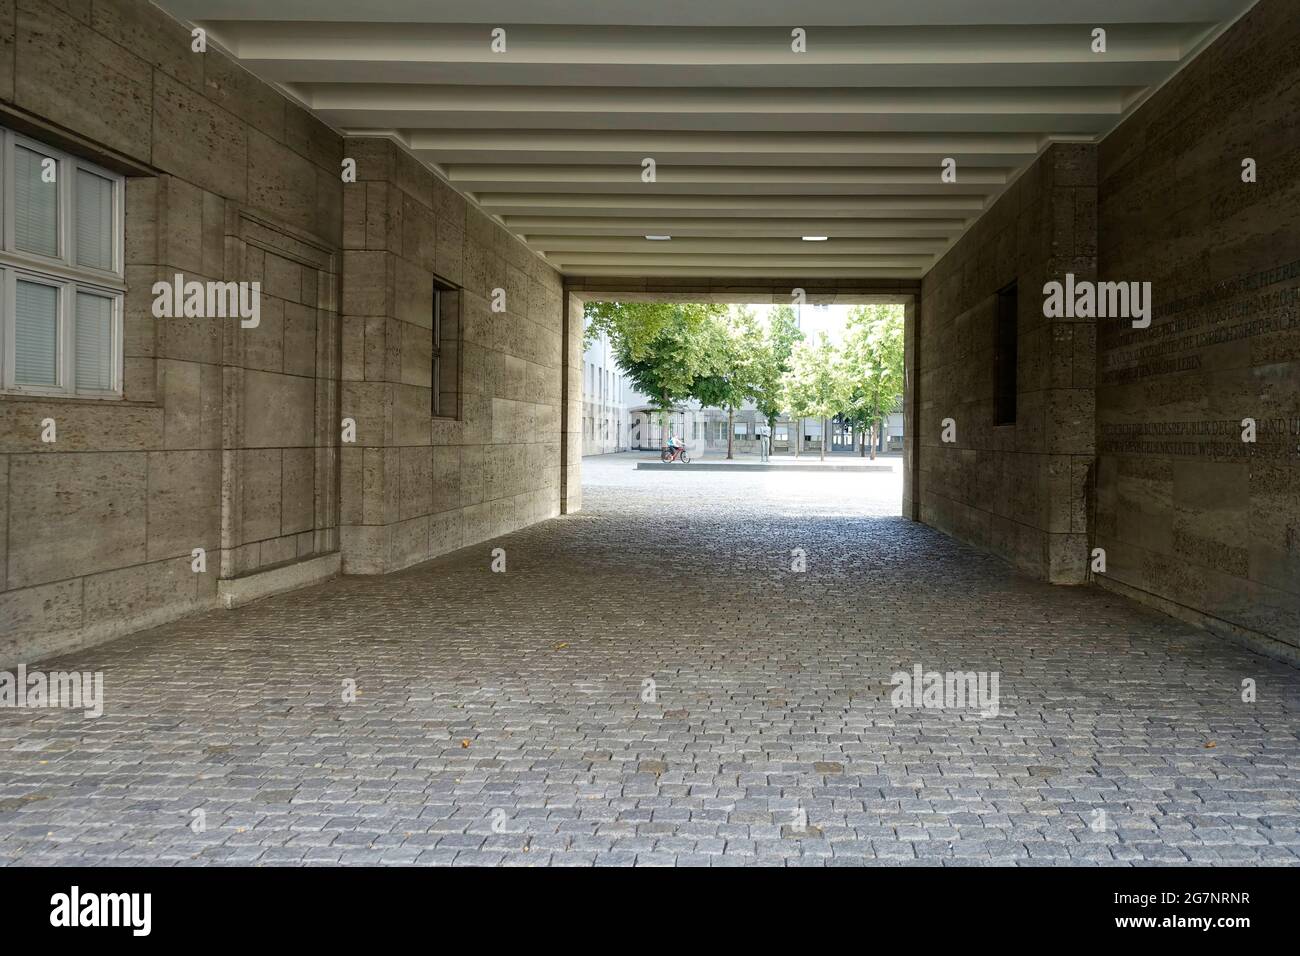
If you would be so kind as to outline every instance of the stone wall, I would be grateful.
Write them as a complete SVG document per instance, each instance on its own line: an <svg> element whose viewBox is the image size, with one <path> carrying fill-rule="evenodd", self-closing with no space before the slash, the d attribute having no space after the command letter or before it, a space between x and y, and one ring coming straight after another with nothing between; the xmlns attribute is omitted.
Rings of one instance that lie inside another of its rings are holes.
<svg viewBox="0 0 1300 956"><path fill-rule="evenodd" d="M1230 635L1300 647L1300 120L1300 21L1292 0L1264 0L1149 100L1100 146L1100 272L1103 279L1152 281L1155 314L1148 330L1102 323L1098 340L1096 541L1106 550L1109 567L1099 582ZM1245 417L1258 421L1258 441L1252 445L1240 440ZM1244 158L1257 161L1258 182L1242 182Z"/></svg>
<svg viewBox="0 0 1300 956"><path fill-rule="evenodd" d="M347 143L361 181L342 184L343 138L216 50L192 53L190 30L141 0L52 3L42 0L0 0L0 123L127 175L125 229L124 397L120 400L40 399L0 395L0 667L107 639L197 610L232 605L339 572L385 572L511 530L559 512L562 296L559 275L408 155L383 139ZM261 281L261 320L257 328L241 328L238 319L153 318L151 285L178 272L193 280ZM455 291L460 335L458 417L436 421L431 415L431 298L434 279ZM357 442L345 446L339 430L345 416L357 421ZM507 311L493 314L487 303L494 288L505 290ZM40 422L57 421L57 443L40 442ZM192 571L195 548L206 552L206 571Z"/></svg>
<svg viewBox="0 0 1300 956"><path fill-rule="evenodd" d="M127 174L123 400L0 398L0 512L0 646L0 662L12 662L127 632L217 603L222 584L266 568L310 561L337 550L336 468L329 437L334 434L337 367L336 277L341 218L340 138L219 53L191 53L190 31L148 4L121 0L65 4L22 0L0 4L0 122ZM238 319L153 319L152 282L179 272L190 278L263 282L261 321L256 329L240 329ZM40 444L38 422L54 417L59 437L54 445ZM206 550L207 571L191 571L194 548Z"/></svg>
<svg viewBox="0 0 1300 956"><path fill-rule="evenodd" d="M358 181L344 187L343 324L343 415L357 421L357 441L342 448L342 542L345 573L389 572L559 514L562 293L559 274L403 150L384 138L347 139L345 152L357 162ZM459 413L448 420L431 416L432 299L435 285L460 289L448 299L457 303L461 336ZM493 290L502 290L505 311L492 311Z"/></svg>
<svg viewBox="0 0 1300 956"><path fill-rule="evenodd" d="M1043 284L1071 272L1079 278L1096 278L1096 174L1094 145L1053 145L1013 183L923 279L918 332L907 335L908 367L913 384L906 434L918 444L915 482L909 479L905 512L952 535L998 554L1031 574L1058 583L1081 583L1085 578L1088 551L1086 493L1094 450L1095 329L1092 320L1048 319L1043 317ZM994 354L998 292L1014 281L1018 284L1017 408L1015 424L994 425ZM956 441L943 442L942 421L953 419Z"/></svg>

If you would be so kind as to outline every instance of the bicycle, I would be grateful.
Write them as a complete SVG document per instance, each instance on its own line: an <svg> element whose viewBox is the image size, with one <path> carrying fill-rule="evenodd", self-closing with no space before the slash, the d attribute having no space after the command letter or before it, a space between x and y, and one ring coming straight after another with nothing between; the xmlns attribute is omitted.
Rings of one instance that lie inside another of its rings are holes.
<svg viewBox="0 0 1300 956"><path fill-rule="evenodd" d="M675 450L664 447L661 451L661 462L668 463L675 461L679 461L684 464L690 464L690 459L685 448L680 446Z"/></svg>

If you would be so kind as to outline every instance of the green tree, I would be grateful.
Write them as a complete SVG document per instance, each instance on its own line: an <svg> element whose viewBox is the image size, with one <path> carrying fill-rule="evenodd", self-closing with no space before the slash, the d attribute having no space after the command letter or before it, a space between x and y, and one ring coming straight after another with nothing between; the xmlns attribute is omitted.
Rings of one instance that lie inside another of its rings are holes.
<svg viewBox="0 0 1300 956"><path fill-rule="evenodd" d="M863 435L859 452L864 455L869 444L873 460L876 455L877 436L889 415L898 409L902 398L904 371L904 322L902 306L878 304L857 306L849 314L840 370L847 402L842 414L844 420L854 425Z"/></svg>
<svg viewBox="0 0 1300 956"><path fill-rule="evenodd" d="M791 414L800 418L818 418L822 421L821 459L825 459L830 419L842 412L847 405L848 396L838 351L823 331L816 344L801 342L794 348L791 358L791 370L783 376L784 404Z"/></svg>
<svg viewBox="0 0 1300 956"><path fill-rule="evenodd" d="M588 302L585 306L586 329L584 333L587 345L602 332L607 335L616 350L624 350L632 359L643 360L651 354L662 333L683 327L695 328L711 318L716 318L727 314L726 306L697 303L628 302Z"/></svg>
<svg viewBox="0 0 1300 956"><path fill-rule="evenodd" d="M735 308L724 318L713 320L707 339L713 373L697 379L692 394L705 407L716 407L727 412L728 420L727 459L734 458L734 412L755 394L763 341L762 332L751 309L741 306Z"/></svg>
<svg viewBox="0 0 1300 956"><path fill-rule="evenodd" d="M585 306L585 337L589 341L602 332L606 334L620 366L637 389L658 401L661 424L666 433L668 415L675 403L691 397L699 379L714 374L716 321L726 315L726 306L708 304L592 302Z"/></svg>
<svg viewBox="0 0 1300 956"><path fill-rule="evenodd" d="M785 408L782 383L783 376L791 369L791 356L795 346L804 336L798 325L795 309L788 305L778 305L769 312L767 327L756 349L753 396L757 409L767 422L770 435L774 434L776 419Z"/></svg>

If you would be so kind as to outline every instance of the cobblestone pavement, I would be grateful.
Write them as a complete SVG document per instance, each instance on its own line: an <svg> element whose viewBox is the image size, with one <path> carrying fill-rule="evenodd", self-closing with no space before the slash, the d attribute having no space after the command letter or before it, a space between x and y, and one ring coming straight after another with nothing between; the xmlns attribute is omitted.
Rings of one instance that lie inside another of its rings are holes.
<svg viewBox="0 0 1300 956"><path fill-rule="evenodd" d="M996 560L898 517L898 474L635 473L629 456L587 461L586 510L389 577L341 579L232 611L208 613L61 659L61 666L105 672L107 708L98 720L67 711L0 711L0 863L663 865L1297 863L1300 673L1096 589L1058 589L1023 579ZM996 717L968 709L893 709L890 675L918 664L929 670L998 671L1000 698ZM490 547L506 548L507 572L489 571ZM807 572L791 572L793 549L806 551ZM1245 678L1256 681L1258 702L1241 701ZM357 701L343 703L344 681L356 680Z"/></svg>

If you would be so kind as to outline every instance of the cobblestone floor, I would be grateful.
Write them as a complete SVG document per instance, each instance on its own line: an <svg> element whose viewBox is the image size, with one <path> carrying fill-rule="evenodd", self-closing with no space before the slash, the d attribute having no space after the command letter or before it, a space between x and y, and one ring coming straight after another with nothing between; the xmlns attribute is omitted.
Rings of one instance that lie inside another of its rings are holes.
<svg viewBox="0 0 1300 956"><path fill-rule="evenodd" d="M715 865L1296 863L1300 847L1300 673L1098 590L1052 588L1019 577L998 561L898 517L898 474L638 474L628 456L587 461L586 510L387 578L346 578L228 612L209 613L62 659L61 665L106 672L106 713L95 721L69 711L0 711L0 864L296 864ZM929 670L998 671L998 716L965 709L893 709L889 676L918 664ZM507 572L489 571L490 547L506 548ZM1244 678L1256 681L1258 702L1240 700ZM790 571L794 548L806 551L807 572ZM356 680L357 702L342 702L344 681Z"/></svg>

